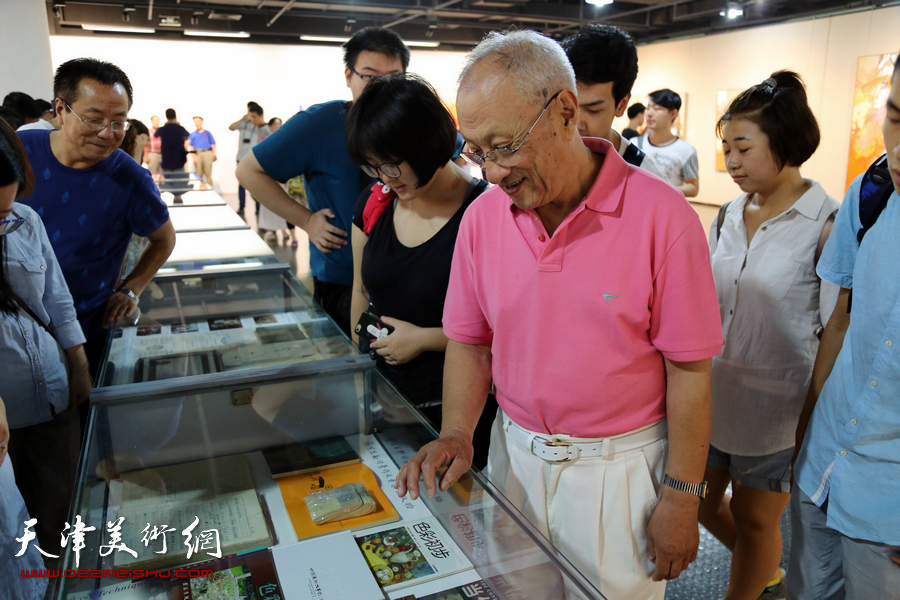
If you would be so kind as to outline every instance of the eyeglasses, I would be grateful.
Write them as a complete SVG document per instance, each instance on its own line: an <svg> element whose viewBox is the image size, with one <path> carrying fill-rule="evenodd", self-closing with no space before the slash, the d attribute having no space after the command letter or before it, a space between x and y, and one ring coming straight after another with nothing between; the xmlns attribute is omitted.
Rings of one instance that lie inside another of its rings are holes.
<svg viewBox="0 0 900 600"><path fill-rule="evenodd" d="M562 90L560 90L549 99L539 115L520 142L513 148L505 147L492 149L483 155L473 152L461 152L460 155L471 164L477 167L484 169L488 159L503 167L512 167L518 165L521 159L517 154L552 102L558 97Z"/></svg>
<svg viewBox="0 0 900 600"><path fill-rule="evenodd" d="M20 217L17 213L11 211L7 218L0 220L0 236L4 236L10 234L20 227L25 221L25 219Z"/></svg>
<svg viewBox="0 0 900 600"><path fill-rule="evenodd" d="M401 173L400 166L397 164L390 164L386 163L378 166L366 165L361 165L361 169L369 176L375 178L379 178L379 171L388 177L395 178L400 177Z"/></svg>
<svg viewBox="0 0 900 600"><path fill-rule="evenodd" d="M388 77L401 74L401 71L391 71L385 74L364 74L360 73L354 69L350 68L351 73L357 75L361 79L366 82L368 82L375 78L382 77Z"/></svg>
<svg viewBox="0 0 900 600"><path fill-rule="evenodd" d="M76 113L66 101L60 98L71 113L75 115L91 133L99 133L109 126L113 133L124 133L129 127L131 122L125 121L111 121L109 122L98 119L86 119Z"/></svg>

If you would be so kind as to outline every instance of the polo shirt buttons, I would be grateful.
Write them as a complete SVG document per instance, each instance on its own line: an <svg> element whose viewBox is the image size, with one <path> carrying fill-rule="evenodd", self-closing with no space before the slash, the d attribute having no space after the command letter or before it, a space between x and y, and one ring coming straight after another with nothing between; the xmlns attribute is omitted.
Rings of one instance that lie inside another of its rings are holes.
<svg viewBox="0 0 900 600"><path fill-rule="evenodd" d="M892 347L892 345L893 345L891 340L887 340L885 343L886 347Z"/></svg>
<svg viewBox="0 0 900 600"><path fill-rule="evenodd" d="M858 420L855 418L851 419L851 425L856 425L858 424Z"/></svg>
<svg viewBox="0 0 900 600"><path fill-rule="evenodd" d="M545 237L543 234L540 234L538 239L540 240L538 241L544 242L546 238Z"/></svg>
<svg viewBox="0 0 900 600"><path fill-rule="evenodd" d="M873 387L873 388L877 387L877 382L876 380L872 380L871 383L871 387Z"/></svg>
<svg viewBox="0 0 900 600"><path fill-rule="evenodd" d="M761 229L762 231L766 231L767 230L767 226L763 226Z"/></svg>
<svg viewBox="0 0 900 600"><path fill-rule="evenodd" d="M845 456L847 455L847 451L845 450L841 450L840 453L841 456Z"/></svg>

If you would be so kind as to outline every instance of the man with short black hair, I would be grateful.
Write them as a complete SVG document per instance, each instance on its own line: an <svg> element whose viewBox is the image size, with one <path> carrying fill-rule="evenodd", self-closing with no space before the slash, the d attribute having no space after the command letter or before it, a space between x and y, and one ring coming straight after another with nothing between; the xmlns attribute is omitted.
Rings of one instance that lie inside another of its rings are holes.
<svg viewBox="0 0 900 600"><path fill-rule="evenodd" d="M95 377L105 344L108 325L134 312L140 295L175 247L175 232L151 175L119 147L128 126L127 117L133 101L131 84L126 74L113 64L89 58L67 61L57 69L54 81L54 93L60 129L55 131L25 131L20 133L34 171L39 175L34 195L24 201L41 216L73 298L78 318L87 339L85 349ZM120 280L121 267L132 235L148 237L148 244L132 272Z"/></svg>
<svg viewBox="0 0 900 600"><path fill-rule="evenodd" d="M229 131L239 131L239 143L236 161L238 164L248 152L270 133L270 130L263 130L267 125L264 115L264 109L254 101L248 101L247 106L247 113L238 120L229 125ZM239 201L238 214L243 216L246 204L246 189L239 181L238 196ZM259 202L255 200L256 207L255 214L259 215Z"/></svg>
<svg viewBox="0 0 900 600"><path fill-rule="evenodd" d="M900 243L900 61L896 62L882 131L888 165L876 176L871 172L858 176L849 186L816 269L825 281L841 286L838 302L823 332L804 409L798 424L791 504L792 542L786 589L788 599L829 598L866 599L897 598L900 587L900 413L900 361L894 347L900 344L900 265L895 256ZM874 208L884 206L879 215Z"/></svg>
<svg viewBox="0 0 900 600"><path fill-rule="evenodd" d="M638 102L633 104L627 109L626 113L629 120L629 124L627 128L622 131L622 136L629 140L640 135L640 129L644 123L644 116L646 108L642 103Z"/></svg>
<svg viewBox="0 0 900 600"><path fill-rule="evenodd" d="M187 159L188 140L191 134L178 122L175 109L169 108L165 110L166 124L156 130L154 136L161 140L161 167L164 172L183 172Z"/></svg>
<svg viewBox="0 0 900 600"><path fill-rule="evenodd" d="M561 43L575 72L579 102L578 130L582 136L603 138L611 142L626 162L656 172L651 161L646 161L646 154L612 128L613 119L623 116L631 96L631 91L638 72L638 54L632 38L628 33L616 27L599 23L585 26L577 33L567 38Z"/></svg>
<svg viewBox="0 0 900 600"><path fill-rule="evenodd" d="M699 192L699 166L697 153L693 146L675 134L672 130L682 105L681 97L675 91L665 88L651 92L646 114L646 131L635 142L653 161L655 165L654 172L678 189L688 198L697 196Z"/></svg>
<svg viewBox="0 0 900 600"><path fill-rule="evenodd" d="M310 107L296 114L243 158L237 169L238 179L256 199L280 216L304 230L309 236L311 265L315 299L346 333L350 334L350 308L353 273L352 250L347 238L357 197L370 180L348 155L346 118L350 103L343 101L332 101ZM344 46L344 76L353 100L357 99L372 78L407 71L410 52L396 32L378 27L368 27L357 32ZM297 204L278 183L304 175L309 208Z"/></svg>
<svg viewBox="0 0 900 600"><path fill-rule="evenodd" d="M24 124L18 128L19 130L40 129L52 130L53 126L49 122L42 119L43 110L39 104L29 95L22 92L11 92L3 99L3 106L17 113L23 119Z"/></svg>

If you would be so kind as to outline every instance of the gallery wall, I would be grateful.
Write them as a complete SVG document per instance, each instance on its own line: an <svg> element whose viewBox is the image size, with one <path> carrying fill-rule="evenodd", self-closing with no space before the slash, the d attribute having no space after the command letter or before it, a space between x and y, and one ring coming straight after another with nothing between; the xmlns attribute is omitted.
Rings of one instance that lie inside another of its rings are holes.
<svg viewBox="0 0 900 600"><path fill-rule="evenodd" d="M633 92L636 99L656 89L667 87L687 95L685 139L697 148L700 165L700 192L697 201L712 204L722 204L741 194L727 173L715 171L715 151L716 95L719 90L744 89L766 79L771 72L781 69L795 70L805 79L810 104L819 122L823 138L818 151L801 169L803 176L819 181L829 194L841 200L845 191L853 98L858 59L863 56L897 52L900 48L900 7L884 9L745 30L737 32L638 47L640 71ZM615 123L621 128L628 119Z"/></svg>
<svg viewBox="0 0 900 600"><path fill-rule="evenodd" d="M639 47L640 73L634 88L635 99L664 86L686 94L685 138L698 149L700 164L700 202L719 205L740 194L727 173L715 171L717 91L742 89L759 82L779 68L798 71L807 83L809 100L822 128L822 146L802 170L805 176L819 181L831 195L841 199L845 190L856 68L860 56L896 52L900 47L895 33L900 29L900 6ZM214 168L218 186L226 193L237 190L233 173L238 134L226 131L228 124L243 115L247 100L257 100L269 116L289 117L301 106L348 96L339 46L286 46L251 44L158 41L115 37L50 37L54 67L75 56L93 56L118 63L130 76L136 90L133 116L149 123L149 117L173 106L178 112L181 122L191 130L190 116L201 114L219 142L219 159ZM454 101L456 78L463 62L463 53L413 51L410 69L430 80L449 103Z"/></svg>

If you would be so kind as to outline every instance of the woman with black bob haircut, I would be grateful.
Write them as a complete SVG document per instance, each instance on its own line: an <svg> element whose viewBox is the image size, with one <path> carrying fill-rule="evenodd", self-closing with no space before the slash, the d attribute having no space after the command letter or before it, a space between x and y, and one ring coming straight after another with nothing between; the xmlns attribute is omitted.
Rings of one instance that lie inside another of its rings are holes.
<svg viewBox="0 0 900 600"><path fill-rule="evenodd" d="M5 401L9 432L9 443L0 441L0 459L7 444L14 471L18 473L18 485L30 515L38 520L34 528L41 548L53 547L65 525L80 452L81 430L77 405L89 398L91 385L87 359L83 347L85 339L77 319L72 299L41 219L33 209L16 201L30 195L34 187L34 178L21 141L5 121L0 119L0 292L0 364L5 369L0 381L0 397Z"/></svg>
<svg viewBox="0 0 900 600"><path fill-rule="evenodd" d="M779 71L735 97L715 128L723 144L726 168L744 194L723 206L710 231L711 263L716 284L725 343L721 354L712 361L713 424L705 478L709 483L709 498L700 506L700 522L733 552L727 600L783 597L780 518L790 498L791 471L796 429L808 390L819 341L816 333L828 320L837 297L837 288L821 281L814 270L839 204L816 182L802 177L799 168L815 152L821 136L800 76L790 71ZM732 483L733 496L726 495L727 484Z"/></svg>
<svg viewBox="0 0 900 600"><path fill-rule="evenodd" d="M409 74L374 79L350 109L348 125L348 145L350 154L366 174L381 180L360 198L355 209L352 242L354 261L354 279L352 291L351 324L357 324L365 311L379 317L393 332L379 339L364 328L354 339L364 351L370 347L379 368L439 429L440 425L444 356L448 340L442 332L442 317L454 246L463 212L488 185L452 161L458 135L453 118L432 87L422 78ZM486 459L490 425L496 411L496 403L485 410L475 437L476 465Z"/></svg>

